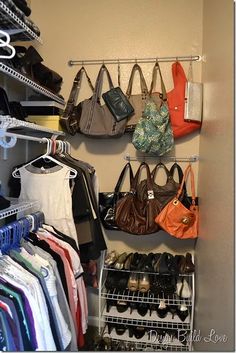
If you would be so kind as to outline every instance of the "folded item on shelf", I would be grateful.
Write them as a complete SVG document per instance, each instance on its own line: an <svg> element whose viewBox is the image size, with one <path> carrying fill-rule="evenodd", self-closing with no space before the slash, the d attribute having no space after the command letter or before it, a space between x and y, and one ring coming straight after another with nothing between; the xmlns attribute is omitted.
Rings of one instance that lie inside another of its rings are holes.
<svg viewBox="0 0 236 353"><path fill-rule="evenodd" d="M28 5L26 0L13 0L14 3L27 17L30 16L31 12L31 10L29 6Z"/></svg>

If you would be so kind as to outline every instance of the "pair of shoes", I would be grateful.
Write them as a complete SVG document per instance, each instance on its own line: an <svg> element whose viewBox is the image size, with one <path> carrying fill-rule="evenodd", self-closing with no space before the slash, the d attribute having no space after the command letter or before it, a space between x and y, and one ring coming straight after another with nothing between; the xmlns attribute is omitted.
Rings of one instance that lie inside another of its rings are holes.
<svg viewBox="0 0 236 353"><path fill-rule="evenodd" d="M172 295L175 293L176 289L176 280L175 276L157 275L152 280L150 289L152 293L156 296L162 296L160 295L168 296Z"/></svg>
<svg viewBox="0 0 236 353"><path fill-rule="evenodd" d="M130 305L130 314L132 314L133 310L136 309L137 311L142 317L146 315L150 307L151 306L147 303L143 302L130 302L129 307Z"/></svg>
<svg viewBox="0 0 236 353"><path fill-rule="evenodd" d="M141 292L145 293L146 292L150 289L150 284L149 275L145 273L143 273L141 274L132 272L129 277L128 282L128 288L129 290L134 292L138 290Z"/></svg>
<svg viewBox="0 0 236 353"><path fill-rule="evenodd" d="M108 271L107 277L105 282L105 286L107 290L113 290L115 289L120 290L124 290L128 287L127 286L129 275L128 273L122 272L115 270L111 270L113 271Z"/></svg>
<svg viewBox="0 0 236 353"><path fill-rule="evenodd" d="M117 335L123 335L125 332L127 328L127 326L122 324L114 324L108 323L107 325L108 329L108 333L111 334L112 330L115 329Z"/></svg>
<svg viewBox="0 0 236 353"><path fill-rule="evenodd" d="M177 265L178 271L178 273L182 274L186 274L193 273L195 270L195 266L192 261L192 257L191 253L187 252L186 255L187 256L181 255L175 255L175 260Z"/></svg>

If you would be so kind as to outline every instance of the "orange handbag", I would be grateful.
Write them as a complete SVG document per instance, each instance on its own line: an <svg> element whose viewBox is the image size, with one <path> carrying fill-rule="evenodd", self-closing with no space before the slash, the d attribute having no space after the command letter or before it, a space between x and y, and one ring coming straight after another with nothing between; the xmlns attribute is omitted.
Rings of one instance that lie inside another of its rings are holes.
<svg viewBox="0 0 236 353"><path fill-rule="evenodd" d="M182 66L177 60L176 62L172 64L172 75L173 79L174 87L171 91L167 93L167 101L169 109L171 123L174 136L175 139L189 134L201 128L201 122L193 121L188 121L184 120L185 100L185 88L187 80L185 73Z"/></svg>
<svg viewBox="0 0 236 353"><path fill-rule="evenodd" d="M172 199L160 212L155 219L155 222L164 230L171 235L177 238L183 239L190 238L196 238L198 235L199 211L195 203L194 175L190 164L185 170L181 185L175 198ZM191 178L192 203L189 210L184 206L179 199L183 189L184 182L186 182L189 174L190 174Z"/></svg>

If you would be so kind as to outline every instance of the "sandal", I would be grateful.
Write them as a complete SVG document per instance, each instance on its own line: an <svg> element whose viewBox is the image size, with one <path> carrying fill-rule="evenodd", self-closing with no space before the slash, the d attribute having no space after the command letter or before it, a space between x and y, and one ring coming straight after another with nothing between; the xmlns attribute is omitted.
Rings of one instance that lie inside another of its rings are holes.
<svg viewBox="0 0 236 353"><path fill-rule="evenodd" d="M138 288L139 291L143 293L147 292L150 288L150 284L149 275L144 273L145 274L141 274L139 281Z"/></svg>
<svg viewBox="0 0 236 353"><path fill-rule="evenodd" d="M109 253L107 255L104 262L107 266L109 266L113 265L118 258L118 255L116 251L114 250Z"/></svg>
<svg viewBox="0 0 236 353"><path fill-rule="evenodd" d="M131 273L128 280L128 289L133 292L137 291L139 286L139 274L135 273Z"/></svg>

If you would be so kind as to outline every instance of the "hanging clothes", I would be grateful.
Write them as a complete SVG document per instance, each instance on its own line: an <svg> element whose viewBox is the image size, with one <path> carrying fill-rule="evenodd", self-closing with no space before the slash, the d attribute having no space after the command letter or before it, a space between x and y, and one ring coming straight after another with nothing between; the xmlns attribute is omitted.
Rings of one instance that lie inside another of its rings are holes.
<svg viewBox="0 0 236 353"><path fill-rule="evenodd" d="M77 235L72 212L72 201L69 180L70 170L66 167L62 167L55 169L51 168L46 171L43 171L39 168L34 167L33 169L29 170L25 167L19 168L21 180L21 190L19 199L23 201L34 200L39 200L41 208L45 216L45 221L49 224L53 225L59 230L73 238L78 243Z"/></svg>

